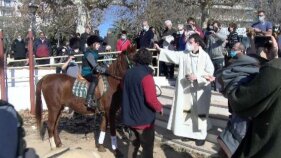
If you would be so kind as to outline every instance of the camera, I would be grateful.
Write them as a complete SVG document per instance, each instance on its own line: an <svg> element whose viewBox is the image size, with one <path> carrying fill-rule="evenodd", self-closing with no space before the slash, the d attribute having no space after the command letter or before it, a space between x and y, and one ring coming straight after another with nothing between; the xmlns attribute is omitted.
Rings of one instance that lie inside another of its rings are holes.
<svg viewBox="0 0 281 158"><path fill-rule="evenodd" d="M186 31L194 31L193 27L190 25L186 25L185 28Z"/></svg>
<svg viewBox="0 0 281 158"><path fill-rule="evenodd" d="M256 48L263 47L268 48L272 46L272 42L271 37L265 36L256 36L254 40Z"/></svg>

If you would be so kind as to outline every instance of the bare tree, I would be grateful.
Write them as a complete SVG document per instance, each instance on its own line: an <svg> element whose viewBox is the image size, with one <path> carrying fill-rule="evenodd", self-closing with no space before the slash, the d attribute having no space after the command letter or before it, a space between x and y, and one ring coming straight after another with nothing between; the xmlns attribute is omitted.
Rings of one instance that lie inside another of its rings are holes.
<svg viewBox="0 0 281 158"><path fill-rule="evenodd" d="M185 5L186 6L191 6L191 5L198 8L199 14L199 16L201 20L201 26L206 25L206 23L208 20L211 14L210 15L210 10L213 6L217 5L216 6L220 5L221 6L229 6L233 7L234 5L239 3L243 1L244 0L176 0L179 2Z"/></svg>
<svg viewBox="0 0 281 158"><path fill-rule="evenodd" d="M281 22L281 1L279 0L269 0L265 1L260 1L257 6L257 10L264 10L266 13L268 20L276 24L280 24Z"/></svg>

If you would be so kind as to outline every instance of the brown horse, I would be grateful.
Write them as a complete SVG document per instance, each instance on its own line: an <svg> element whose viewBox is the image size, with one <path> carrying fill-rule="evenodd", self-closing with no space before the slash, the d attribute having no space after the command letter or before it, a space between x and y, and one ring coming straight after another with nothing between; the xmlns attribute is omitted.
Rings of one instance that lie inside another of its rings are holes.
<svg viewBox="0 0 281 158"><path fill-rule="evenodd" d="M72 109L76 112L82 114L96 114L96 111L101 111L103 115L102 116L102 121L100 127L101 133L106 131L107 124L109 121L111 136L116 136L115 125L115 119L116 113L120 107L121 101L121 91L122 87L120 85L125 74L127 70L130 66L134 55L136 51L136 49L132 47L125 52L121 53L114 62L110 65L108 69L110 74L107 78L109 85L109 89L101 96L96 89L95 97L99 97L99 109L95 111L96 110L89 109L84 105L85 99L80 97L76 97L72 92L72 88L75 80L76 79L64 74L50 74L45 76L37 82L36 93L36 118L38 127L41 131L42 125L42 108L41 91L42 91L48 110L48 115L47 126L51 148L60 147L62 144L58 134L57 128L59 123L59 119L63 109L67 106ZM103 143L99 143L98 148L99 152L104 152L105 150ZM115 154L121 154L117 147L114 151ZM104 139L104 136L100 139Z"/></svg>

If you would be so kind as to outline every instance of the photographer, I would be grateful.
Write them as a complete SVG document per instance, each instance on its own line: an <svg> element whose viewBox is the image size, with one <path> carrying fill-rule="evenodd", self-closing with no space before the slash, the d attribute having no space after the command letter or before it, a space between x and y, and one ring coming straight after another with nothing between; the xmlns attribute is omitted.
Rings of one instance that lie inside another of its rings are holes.
<svg viewBox="0 0 281 158"><path fill-rule="evenodd" d="M75 58L72 54L71 56L69 56L67 61L63 64L61 68L62 68L62 72L74 78L77 78L79 73L79 67L77 63L75 62Z"/></svg>
<svg viewBox="0 0 281 158"><path fill-rule="evenodd" d="M268 35L270 34L271 36L272 32L272 23L265 20L266 16L265 15L265 11L261 10L259 11L258 12L258 17L259 21L253 24L252 27L257 35Z"/></svg>
<svg viewBox="0 0 281 158"><path fill-rule="evenodd" d="M202 39L204 39L204 34L202 30L196 23L195 19L193 17L189 17L187 20L187 25L190 25L191 26L193 31L194 31L198 34L199 34Z"/></svg>
<svg viewBox="0 0 281 158"><path fill-rule="evenodd" d="M72 77L77 78L80 70L78 64L76 62L76 57L74 57L74 55L79 53L80 42L79 38L75 37L74 37L69 40L69 49L63 48L68 52L64 53L69 55L67 59L65 60L63 65L61 66L62 72Z"/></svg>
<svg viewBox="0 0 281 158"><path fill-rule="evenodd" d="M248 54L256 54L268 60L271 60L275 58L278 58L278 45L276 39L272 36L254 36L252 31L250 30L247 31L247 36L249 37L250 41L250 48L248 48L247 53Z"/></svg>

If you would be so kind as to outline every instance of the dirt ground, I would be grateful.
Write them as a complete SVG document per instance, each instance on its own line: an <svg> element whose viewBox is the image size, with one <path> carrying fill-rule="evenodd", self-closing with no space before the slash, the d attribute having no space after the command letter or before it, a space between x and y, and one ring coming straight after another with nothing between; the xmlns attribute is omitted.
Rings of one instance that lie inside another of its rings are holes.
<svg viewBox="0 0 281 158"><path fill-rule="evenodd" d="M63 148L57 149L57 151L67 148L75 149L76 148L82 149L83 151L96 152L103 158L114 158L111 148L111 144L110 135L108 131L106 134L105 142L106 152L101 153L97 151L96 145L96 141L98 137L99 132L98 121L100 119L96 119L92 116L76 116L65 112L62 116L59 125L60 137L63 144ZM24 122L24 126L26 133L25 139L27 143L27 147L36 149L37 154L41 157L45 157L51 153L56 151L51 151L49 143L47 131L43 140L40 138L38 130L36 129L35 120L32 115L30 115L28 111L20 111L20 114L23 118ZM156 140L155 139L154 152L154 157L157 158L201 158L204 157L198 154L189 153L170 145L164 144ZM124 135L120 134L122 132L118 132L118 147L120 151L124 154L124 157L128 157L126 155L128 148L128 141ZM45 111L43 114L43 119L47 119L47 114Z"/></svg>

